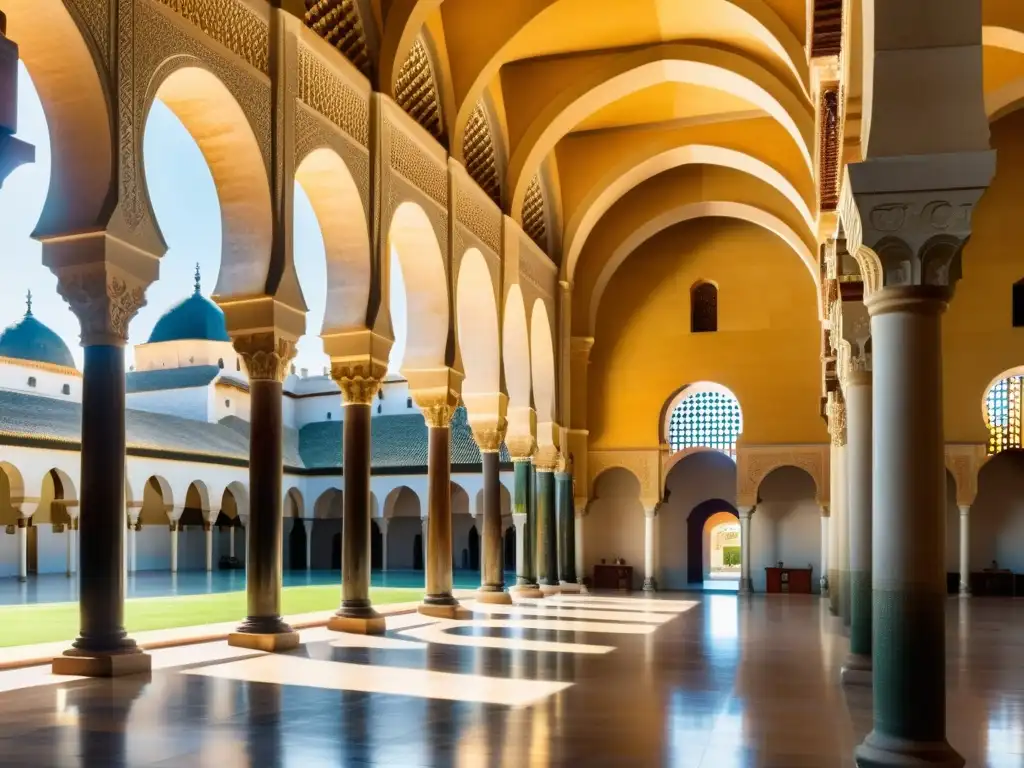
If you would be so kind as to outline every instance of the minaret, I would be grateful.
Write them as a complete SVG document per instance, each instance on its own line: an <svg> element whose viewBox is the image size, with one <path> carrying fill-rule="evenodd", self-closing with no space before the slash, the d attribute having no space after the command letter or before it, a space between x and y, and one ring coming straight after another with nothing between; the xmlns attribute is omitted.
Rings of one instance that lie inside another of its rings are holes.
<svg viewBox="0 0 1024 768"><path fill-rule="evenodd" d="M201 291L201 282L200 265L197 261L195 273L195 295L200 295Z"/></svg>
<svg viewBox="0 0 1024 768"><path fill-rule="evenodd" d="M32 306L32 294L31 290L28 290L26 300L27 309L26 310L25 317L33 317Z"/></svg>

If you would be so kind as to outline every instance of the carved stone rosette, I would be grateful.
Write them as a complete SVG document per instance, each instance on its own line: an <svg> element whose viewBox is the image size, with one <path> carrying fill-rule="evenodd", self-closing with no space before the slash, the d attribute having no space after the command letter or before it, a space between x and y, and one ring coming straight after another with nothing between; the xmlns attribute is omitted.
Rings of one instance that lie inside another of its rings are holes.
<svg viewBox="0 0 1024 768"><path fill-rule="evenodd" d="M101 266L85 270L59 270L58 275L58 292L68 303L81 324L81 339L83 346L105 345L122 346L127 342L129 323L145 303L145 283L134 279L129 275L114 274Z"/></svg>
<svg viewBox="0 0 1024 768"><path fill-rule="evenodd" d="M332 378L340 388L344 405L371 405L380 388L382 379L386 373L386 366L374 361L364 361L362 362L332 362L331 373Z"/></svg>
<svg viewBox="0 0 1024 768"><path fill-rule="evenodd" d="M259 380L283 382L288 375L290 363L296 354L296 345L294 340L280 336L272 332L237 335L233 340L235 349L243 359L250 380Z"/></svg>

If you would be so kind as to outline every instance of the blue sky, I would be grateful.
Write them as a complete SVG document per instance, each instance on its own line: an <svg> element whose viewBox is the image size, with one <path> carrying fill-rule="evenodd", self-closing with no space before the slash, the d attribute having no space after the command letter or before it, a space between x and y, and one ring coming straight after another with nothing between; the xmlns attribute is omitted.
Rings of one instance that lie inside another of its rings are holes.
<svg viewBox="0 0 1024 768"><path fill-rule="evenodd" d="M209 296L215 285L220 262L221 238L220 210L216 190L206 162L186 129L160 101L152 108L144 136L144 160L150 197L169 251L161 259L160 278L147 291L147 304L132 321L129 331L128 364L132 362L131 345L144 343L161 314L191 293L196 262L200 263L203 294ZM36 163L17 169L0 190L0 227L6 247L5 263L19 267L8 271L0 285L0 328L19 321L24 313L26 291L32 290L34 315L64 338L80 367L82 363L78 320L57 293L55 276L41 263L41 245L30 238L44 204L50 177L49 139L42 105L23 64L19 64L19 137L36 146ZM306 335L300 340L295 365L317 374L329 363L318 336L324 315L326 295L326 267L323 243L316 217L304 192L296 184L294 248L297 272L309 310ZM404 336L404 312L395 311L396 335ZM400 276L392 289L404 297ZM399 339L395 345L399 350L405 346Z"/></svg>

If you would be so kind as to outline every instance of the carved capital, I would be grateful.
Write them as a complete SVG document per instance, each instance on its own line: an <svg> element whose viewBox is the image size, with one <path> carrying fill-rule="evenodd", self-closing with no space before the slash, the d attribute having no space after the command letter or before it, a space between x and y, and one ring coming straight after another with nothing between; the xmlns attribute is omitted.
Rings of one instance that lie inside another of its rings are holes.
<svg viewBox="0 0 1024 768"><path fill-rule="evenodd" d="M907 156L874 159L847 165L839 208L848 248L859 264L867 297L884 288L922 286L952 290L961 275L961 253L971 233L971 218L976 205L995 173L995 152L981 151L933 155Z"/></svg>
<svg viewBox="0 0 1024 768"><path fill-rule="evenodd" d="M506 420L475 421L471 418L470 423L474 439L481 453L498 453L505 438L508 424Z"/></svg>
<svg viewBox="0 0 1024 768"><path fill-rule="evenodd" d="M368 358L361 361L332 361L331 373L332 378L340 387L344 404L349 405L371 405L380 388L382 379L386 374L386 366L378 361Z"/></svg>
<svg viewBox="0 0 1024 768"><path fill-rule="evenodd" d="M296 345L293 339L280 336L273 331L248 334L244 333L233 337L234 347L243 360L250 380L259 380L283 382L288 374L290 362L296 356Z"/></svg>
<svg viewBox="0 0 1024 768"><path fill-rule="evenodd" d="M826 406L826 412L828 419L828 429L833 447L841 447L846 445L847 439L846 407L841 395L837 392L829 392Z"/></svg>
<svg viewBox="0 0 1024 768"><path fill-rule="evenodd" d="M145 303L145 291L148 283L100 262L83 269L62 269L58 271L58 292L67 302L81 324L81 339L83 346L104 345L122 346L127 342L129 323Z"/></svg>
<svg viewBox="0 0 1024 768"><path fill-rule="evenodd" d="M449 426L459 402L459 392L445 388L415 391L411 392L413 399L421 410L428 427L435 428L445 428Z"/></svg>
<svg viewBox="0 0 1024 768"><path fill-rule="evenodd" d="M555 472L559 466L560 454L555 446L551 445L539 446L532 460L537 471L548 472Z"/></svg>

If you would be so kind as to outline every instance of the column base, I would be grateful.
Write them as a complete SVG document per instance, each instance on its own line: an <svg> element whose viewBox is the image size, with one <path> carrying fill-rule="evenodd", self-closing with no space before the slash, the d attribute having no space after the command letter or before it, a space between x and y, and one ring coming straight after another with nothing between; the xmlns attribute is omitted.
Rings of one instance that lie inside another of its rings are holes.
<svg viewBox="0 0 1024 768"><path fill-rule="evenodd" d="M873 683L873 669L871 656L850 653L841 669L841 683L845 686L860 686L871 687Z"/></svg>
<svg viewBox="0 0 1024 768"><path fill-rule="evenodd" d="M741 578L739 582L737 592L742 595L748 595L753 593L751 582L749 578L745 579Z"/></svg>
<svg viewBox="0 0 1024 768"><path fill-rule="evenodd" d="M561 590L558 585L544 584L540 584L540 590L543 596L547 597L559 594Z"/></svg>
<svg viewBox="0 0 1024 768"><path fill-rule="evenodd" d="M472 618L472 612L456 602L452 605L440 605L436 604L422 603L418 606L417 611L419 614L434 618L453 620L467 620Z"/></svg>
<svg viewBox="0 0 1024 768"><path fill-rule="evenodd" d="M581 586L575 582L562 581L559 586L562 594L578 594L582 591Z"/></svg>
<svg viewBox="0 0 1024 768"><path fill-rule="evenodd" d="M152 667L152 658L137 648L132 651L109 653L86 652L71 648L61 656L53 658L51 670L54 675L66 675L109 678L131 675L149 675Z"/></svg>
<svg viewBox="0 0 1024 768"><path fill-rule="evenodd" d="M299 633L294 631L265 633L235 632L228 635L228 642L229 646L245 648L271 653L292 650L300 645Z"/></svg>
<svg viewBox="0 0 1024 768"><path fill-rule="evenodd" d="M970 588L967 584L960 583L959 587L958 596L962 598L968 598L972 596Z"/></svg>
<svg viewBox="0 0 1024 768"><path fill-rule="evenodd" d="M364 611L363 615L347 615L340 612L331 618L326 627L332 631L364 635L377 635L386 633L386 618L370 608L369 611Z"/></svg>
<svg viewBox="0 0 1024 768"><path fill-rule="evenodd" d="M516 585L511 591L516 597L539 599L545 596L538 585L532 584L524 584L520 585Z"/></svg>
<svg viewBox="0 0 1024 768"><path fill-rule="evenodd" d="M657 591L657 585L655 579L652 577L648 577L644 579L642 587L642 591L646 593L653 593Z"/></svg>
<svg viewBox="0 0 1024 768"><path fill-rule="evenodd" d="M577 584L579 594L589 594L589 590L585 584L582 579L578 579Z"/></svg>
<svg viewBox="0 0 1024 768"><path fill-rule="evenodd" d="M873 730L855 750L855 760L858 768L963 768L965 761L947 742L918 742L882 735Z"/></svg>
<svg viewBox="0 0 1024 768"><path fill-rule="evenodd" d="M511 595L505 591L497 591L480 589L476 595L476 601L480 603L500 605L511 605L513 602Z"/></svg>
<svg viewBox="0 0 1024 768"><path fill-rule="evenodd" d="M821 597L829 597L829 584L827 576L822 576L819 580L819 591Z"/></svg>

